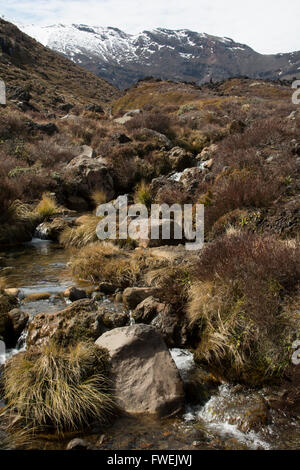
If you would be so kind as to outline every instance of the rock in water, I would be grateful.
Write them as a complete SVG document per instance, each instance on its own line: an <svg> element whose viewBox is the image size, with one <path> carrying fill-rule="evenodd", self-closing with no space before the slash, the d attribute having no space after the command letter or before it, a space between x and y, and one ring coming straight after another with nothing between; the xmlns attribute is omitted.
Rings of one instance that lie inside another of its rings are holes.
<svg viewBox="0 0 300 470"><path fill-rule="evenodd" d="M161 336L154 327L142 324L119 328L105 333L95 342L100 347L105 348L109 351L117 401L121 409L128 413L135 414L152 414L160 417L174 415L182 409L184 395L182 382L175 364Z"/></svg>
<svg viewBox="0 0 300 470"><path fill-rule="evenodd" d="M150 296L151 296L155 295L158 291L158 289L153 287L129 287L131 288L126 288L123 293L123 301L126 306L128 306L129 309L133 309L145 299Z"/></svg>

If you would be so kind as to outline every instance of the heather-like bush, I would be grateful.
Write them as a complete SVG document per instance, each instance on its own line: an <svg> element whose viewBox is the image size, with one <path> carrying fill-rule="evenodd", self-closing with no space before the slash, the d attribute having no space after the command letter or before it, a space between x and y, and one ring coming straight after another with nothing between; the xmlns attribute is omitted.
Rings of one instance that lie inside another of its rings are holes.
<svg viewBox="0 0 300 470"><path fill-rule="evenodd" d="M193 327L198 326L199 340L197 347L197 360L208 362L228 379L239 380L256 384L282 375L290 364L290 348L292 343L299 335L299 316L295 307L300 285L300 241L286 242L270 237L244 232L238 232L220 238L206 246L200 255L192 274L192 284L188 309L188 317Z"/></svg>
<svg viewBox="0 0 300 470"><path fill-rule="evenodd" d="M158 112L144 112L135 116L129 121L125 125L128 130L132 130L136 129L145 128L151 129L158 132L162 134L169 135L171 131L171 120L169 116L165 114Z"/></svg>
<svg viewBox="0 0 300 470"><path fill-rule="evenodd" d="M205 213L205 228L208 233L213 225L219 218L236 209L255 208L262 208L266 207L272 203L276 197L280 196L281 186L281 182L279 178L274 177L268 169L263 167L259 167L254 170L249 170L245 168L242 170L235 170L222 173L216 180L211 190L211 198L208 202Z"/></svg>

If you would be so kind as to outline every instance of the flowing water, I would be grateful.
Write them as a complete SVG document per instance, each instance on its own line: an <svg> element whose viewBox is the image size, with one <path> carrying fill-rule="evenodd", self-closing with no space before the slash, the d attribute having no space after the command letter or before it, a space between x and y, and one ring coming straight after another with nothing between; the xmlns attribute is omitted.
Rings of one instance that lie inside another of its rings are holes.
<svg viewBox="0 0 300 470"><path fill-rule="evenodd" d="M265 424L254 429L245 429L244 423L248 404L253 402L255 406L264 396L264 392L256 392L244 389L240 391L235 387L224 384L214 390L205 403L186 405L184 413L180 418L159 420L147 417L136 418L132 417L123 417L115 420L115 422L103 429L95 429L81 436L88 440L93 447L104 449L211 449L300 449L300 424L298 420L291 419L283 413L274 410L270 411L268 420ZM47 300L25 303L21 303L21 308L25 310L32 316L40 312L47 313L58 311L65 307L67 303L62 294L67 287L76 284L68 269L68 263L71 253L48 241L33 239L30 243L0 252L0 256L6 259L6 267L0 273L0 278L4 278L7 287L20 289L21 299L33 293L48 293L52 296ZM183 381L188 380L189 373L195 366L192 352L175 348L170 351L174 361L178 368ZM35 443L35 449L64 449L68 441L76 436L72 435L64 439L46 436ZM25 348L26 332L20 337L17 348L0 355L0 363ZM131 323L135 322L130 315Z"/></svg>

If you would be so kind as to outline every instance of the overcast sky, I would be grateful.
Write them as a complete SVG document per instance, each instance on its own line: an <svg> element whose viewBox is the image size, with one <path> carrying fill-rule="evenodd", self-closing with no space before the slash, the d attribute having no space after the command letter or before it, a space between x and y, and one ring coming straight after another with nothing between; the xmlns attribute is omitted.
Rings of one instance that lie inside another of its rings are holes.
<svg viewBox="0 0 300 470"><path fill-rule="evenodd" d="M81 23L90 25L109 26L117 27L129 33L136 33L146 29L161 27L172 29L189 29L219 36L227 36L239 42L247 44L259 52L266 53L287 52L300 50L300 36L299 32L300 4L299 0L193 0L61 0L0 0L0 13L10 19L36 24L73 23Z"/></svg>

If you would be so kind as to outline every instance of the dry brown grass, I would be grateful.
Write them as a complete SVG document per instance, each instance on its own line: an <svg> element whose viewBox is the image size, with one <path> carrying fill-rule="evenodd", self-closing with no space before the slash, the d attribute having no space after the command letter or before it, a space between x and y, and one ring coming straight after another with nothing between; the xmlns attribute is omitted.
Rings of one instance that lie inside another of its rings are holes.
<svg viewBox="0 0 300 470"><path fill-rule="evenodd" d="M72 271L75 276L84 280L89 280L94 283L101 282L111 282L121 287L125 287L138 284L142 280L145 271L158 264L157 259L153 258L150 254L142 250L132 251L128 251L117 246L109 242L98 242L89 245L78 252L73 259L71 265Z"/></svg>
<svg viewBox="0 0 300 470"><path fill-rule="evenodd" d="M66 247L76 247L80 248L85 246L98 240L96 230L98 224L101 218L91 215L86 217L83 223L76 227L67 227L61 234L59 239L60 243Z"/></svg>
<svg viewBox="0 0 300 470"><path fill-rule="evenodd" d="M86 428L95 421L103 423L111 416L115 406L112 396L110 383L107 352L99 348L92 343L80 343L76 346L64 349L54 344L47 345L42 351L30 351L17 354L6 363L2 380L4 392L4 399L8 405L1 411L7 423L7 431L14 436L25 431L25 437L33 437L39 432L46 430L54 430L59 433Z"/></svg>

